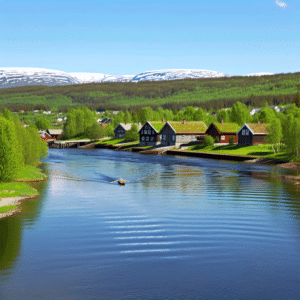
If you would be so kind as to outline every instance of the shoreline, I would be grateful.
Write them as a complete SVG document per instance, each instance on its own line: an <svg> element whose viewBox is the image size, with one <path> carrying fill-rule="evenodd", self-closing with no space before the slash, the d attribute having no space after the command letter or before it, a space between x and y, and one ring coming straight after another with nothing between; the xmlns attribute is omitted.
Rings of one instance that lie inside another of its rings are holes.
<svg viewBox="0 0 300 300"><path fill-rule="evenodd" d="M34 198L38 196L39 196L39 192L34 188L32 188L36 193L32 195L17 196L11 197L4 197L0 198L0 207L2 207L14 205L19 207L19 206L23 200L33 199ZM12 209L7 212L0 213L0 220L4 219L17 214L21 212L21 208L16 209ZM20 179L12 180L12 182L20 182L24 183L29 182L40 182L45 181L46 177L39 179Z"/></svg>

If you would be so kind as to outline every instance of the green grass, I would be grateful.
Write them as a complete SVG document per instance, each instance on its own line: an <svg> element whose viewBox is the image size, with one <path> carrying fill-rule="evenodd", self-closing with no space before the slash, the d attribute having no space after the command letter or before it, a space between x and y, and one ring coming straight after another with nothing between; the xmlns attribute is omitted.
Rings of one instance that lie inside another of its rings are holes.
<svg viewBox="0 0 300 300"><path fill-rule="evenodd" d="M17 180L31 181L38 180L42 180L47 177L45 174L41 173L40 169L37 168L33 166L25 165L20 172L16 179Z"/></svg>
<svg viewBox="0 0 300 300"><path fill-rule="evenodd" d="M37 190L36 190L25 183L23 182L11 182L3 183L4 182L0 183L0 198L4 197L8 197L27 196L32 196L38 194Z"/></svg>
<svg viewBox="0 0 300 300"><path fill-rule="evenodd" d="M9 211L18 209L19 208L15 205L8 205L10 206L6 206L0 207L0 213L4 213L9 212Z"/></svg>
<svg viewBox="0 0 300 300"><path fill-rule="evenodd" d="M119 143L125 142L125 138L121 138L117 139L113 138L108 139L102 140L96 143L104 144L115 145Z"/></svg>
<svg viewBox="0 0 300 300"><path fill-rule="evenodd" d="M284 152L278 153L274 153L271 146L267 144L251 146L226 145L204 146L200 144L200 145L191 146L186 151L195 151L211 153L236 155L251 156L265 158L284 160L291 160L288 154Z"/></svg>

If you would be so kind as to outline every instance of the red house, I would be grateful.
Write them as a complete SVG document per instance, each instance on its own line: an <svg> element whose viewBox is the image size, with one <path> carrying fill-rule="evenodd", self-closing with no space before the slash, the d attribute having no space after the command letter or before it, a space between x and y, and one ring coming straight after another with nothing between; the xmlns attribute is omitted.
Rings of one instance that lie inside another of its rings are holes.
<svg viewBox="0 0 300 300"><path fill-rule="evenodd" d="M240 127L238 124L234 123L226 123L223 122L219 123L211 123L205 133L207 135L208 135L212 136L215 140L217 136L219 139L219 143L229 143L229 138L233 136L235 139L234 138L234 143L238 143L238 139L237 132L239 131Z"/></svg>

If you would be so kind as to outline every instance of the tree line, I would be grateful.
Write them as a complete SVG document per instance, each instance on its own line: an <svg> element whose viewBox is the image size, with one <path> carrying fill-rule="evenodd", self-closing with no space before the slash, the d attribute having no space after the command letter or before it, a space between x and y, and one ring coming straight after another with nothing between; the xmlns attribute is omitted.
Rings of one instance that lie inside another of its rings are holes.
<svg viewBox="0 0 300 300"><path fill-rule="evenodd" d="M24 126L20 124L19 120L12 115L9 110L5 109L3 113L0 116L0 181L4 182L14 179L18 174L24 165L31 165L36 166L41 158L45 156L48 150L47 144L41 138L35 125L32 125L25 128Z"/></svg>

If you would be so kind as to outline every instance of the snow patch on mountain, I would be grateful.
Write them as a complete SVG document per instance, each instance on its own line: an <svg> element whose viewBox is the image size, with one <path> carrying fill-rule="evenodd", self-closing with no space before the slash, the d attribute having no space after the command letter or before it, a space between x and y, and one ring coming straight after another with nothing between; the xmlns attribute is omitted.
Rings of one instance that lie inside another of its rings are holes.
<svg viewBox="0 0 300 300"><path fill-rule="evenodd" d="M83 83L98 82L126 82L131 81L131 79L136 75L111 75L100 73L77 72L76 72L70 72L72 73L67 73L70 75Z"/></svg>
<svg viewBox="0 0 300 300"><path fill-rule="evenodd" d="M264 72L257 72L259 73L254 73L243 75L244 76L259 76L270 75L274 75L274 73Z"/></svg>
<svg viewBox="0 0 300 300"><path fill-rule="evenodd" d="M62 85L79 84L81 82L71 76L67 73L62 71L40 68L29 68L11 67L6 68L0 68L0 88L7 88L23 86L38 85L48 85L46 86Z"/></svg>
<svg viewBox="0 0 300 300"><path fill-rule="evenodd" d="M151 81L168 80L172 80L190 78L204 78L221 77L230 76L227 74L215 71L206 70L200 69L169 69L167 70L157 70L144 72L136 75L132 80L133 82L142 81Z"/></svg>

